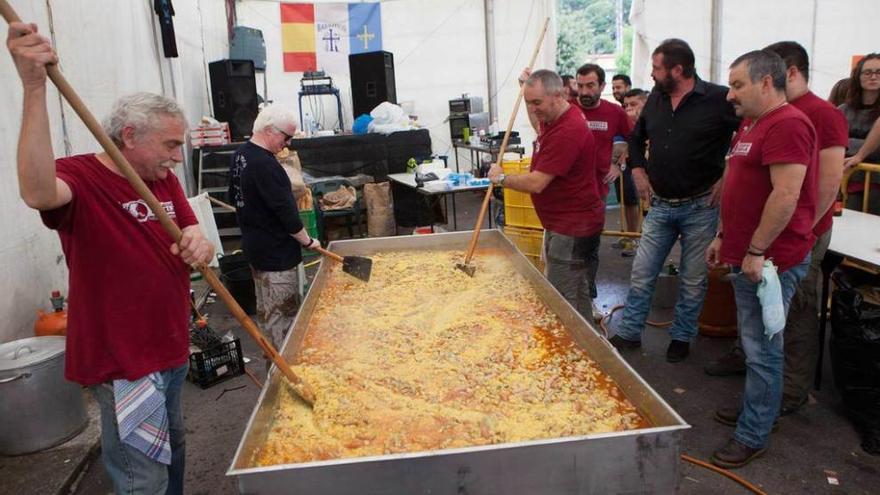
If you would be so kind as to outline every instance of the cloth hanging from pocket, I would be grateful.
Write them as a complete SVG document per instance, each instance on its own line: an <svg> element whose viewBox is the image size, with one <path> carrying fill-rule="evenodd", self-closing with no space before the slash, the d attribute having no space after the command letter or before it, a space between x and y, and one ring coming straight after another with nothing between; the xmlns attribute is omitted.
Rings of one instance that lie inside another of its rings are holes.
<svg viewBox="0 0 880 495"><path fill-rule="evenodd" d="M784 329L786 322L786 314L783 301L781 284L778 277L777 268L771 260L765 260L762 271L762 278L757 287L757 296L762 307L762 315L765 329L764 332L768 339L772 339L774 335Z"/></svg>

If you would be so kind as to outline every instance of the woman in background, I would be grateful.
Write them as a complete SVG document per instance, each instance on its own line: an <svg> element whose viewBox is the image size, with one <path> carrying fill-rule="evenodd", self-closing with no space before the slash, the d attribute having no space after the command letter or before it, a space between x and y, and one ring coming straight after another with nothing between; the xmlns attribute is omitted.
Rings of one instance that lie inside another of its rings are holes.
<svg viewBox="0 0 880 495"><path fill-rule="evenodd" d="M848 92L850 84L850 77L846 77L841 79L835 83L831 90L827 100L836 107L838 107L846 102Z"/></svg>
<svg viewBox="0 0 880 495"><path fill-rule="evenodd" d="M839 106L848 121L850 138L845 165L848 168L862 162L880 164L880 126L878 119L880 115L880 53L870 53L860 60L852 72L846 102ZM848 195L846 207L861 210L864 191L864 172L856 172L850 179L847 191ZM880 215L880 172L871 175L871 188L873 192L869 197L868 212Z"/></svg>

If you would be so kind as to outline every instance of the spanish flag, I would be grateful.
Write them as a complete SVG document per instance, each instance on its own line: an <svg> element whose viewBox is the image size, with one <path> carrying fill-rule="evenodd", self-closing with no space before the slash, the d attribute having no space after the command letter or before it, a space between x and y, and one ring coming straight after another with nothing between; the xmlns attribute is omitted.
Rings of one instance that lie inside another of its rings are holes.
<svg viewBox="0 0 880 495"><path fill-rule="evenodd" d="M317 65L316 44L315 9L314 4L302 4L280 3L282 35L282 47L285 72L300 72L316 70Z"/></svg>

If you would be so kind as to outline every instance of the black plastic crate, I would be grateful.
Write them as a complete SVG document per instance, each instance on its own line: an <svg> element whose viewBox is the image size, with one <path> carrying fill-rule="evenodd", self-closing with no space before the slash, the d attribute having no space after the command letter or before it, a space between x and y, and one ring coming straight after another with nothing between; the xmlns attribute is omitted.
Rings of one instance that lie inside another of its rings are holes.
<svg viewBox="0 0 880 495"><path fill-rule="evenodd" d="M244 374L244 361L239 338L229 342L225 342L207 350L190 354L188 379L204 389L226 380Z"/></svg>

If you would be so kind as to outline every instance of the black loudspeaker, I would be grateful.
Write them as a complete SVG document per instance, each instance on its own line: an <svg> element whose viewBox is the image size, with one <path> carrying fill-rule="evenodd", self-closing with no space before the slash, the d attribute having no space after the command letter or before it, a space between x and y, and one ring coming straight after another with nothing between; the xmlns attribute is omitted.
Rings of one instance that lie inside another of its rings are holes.
<svg viewBox="0 0 880 495"><path fill-rule="evenodd" d="M383 51L349 54L349 62L354 119L363 114L367 114L378 105L385 101L397 104L393 57L392 53Z"/></svg>
<svg viewBox="0 0 880 495"><path fill-rule="evenodd" d="M233 141L241 141L251 136L253 124L258 112L258 98L256 89L255 70L253 60L220 60L209 64L209 70L214 116L217 120L229 123L231 136Z"/></svg>

